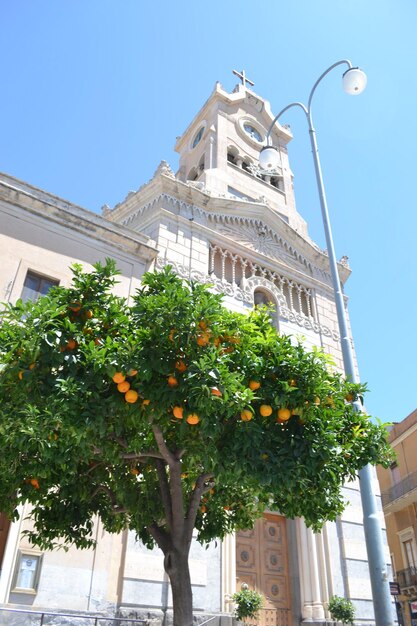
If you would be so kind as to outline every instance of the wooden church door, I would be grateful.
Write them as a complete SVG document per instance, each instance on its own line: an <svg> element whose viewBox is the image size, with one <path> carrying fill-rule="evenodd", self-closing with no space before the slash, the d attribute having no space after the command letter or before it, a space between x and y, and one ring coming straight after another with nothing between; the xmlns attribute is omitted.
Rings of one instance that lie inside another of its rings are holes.
<svg viewBox="0 0 417 626"><path fill-rule="evenodd" d="M264 626L287 626L291 625L290 604L290 590L288 566L286 527L286 521L284 517L272 514L265 514L263 518L257 521L253 529L248 531L240 531L236 538L236 560L237 590L240 590L242 583L248 584L249 588L255 589L264 595L264 606L256 620L246 620L245 624L249 626L255 625Z"/></svg>

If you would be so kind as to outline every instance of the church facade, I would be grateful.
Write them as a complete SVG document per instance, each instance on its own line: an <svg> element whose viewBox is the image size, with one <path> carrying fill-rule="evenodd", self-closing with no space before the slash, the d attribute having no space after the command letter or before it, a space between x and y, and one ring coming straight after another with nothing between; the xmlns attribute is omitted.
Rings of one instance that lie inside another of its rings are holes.
<svg viewBox="0 0 417 626"><path fill-rule="evenodd" d="M306 224L296 209L287 146L293 136L287 127L275 125L271 138L281 157L281 169L270 177L258 169L258 156L273 118L269 103L247 88L245 81L230 94L217 82L213 92L174 146L180 157L177 174L163 161L151 180L111 209L105 206L101 217L7 176L0 176L0 210L4 217L0 231L4 261L0 266L0 279L5 299L12 301L23 294L29 297L46 291L49 283L69 283L68 265L77 260L87 266L108 256L115 258L122 274L119 293L130 296L144 271L170 265L181 277L207 283L217 292L224 294L227 307L244 312L261 303L274 303L273 322L283 334L302 335L307 346L320 346L343 369L327 254L310 239ZM231 614L230 595L244 583L261 591L266 599L261 618L263 624L285 626L302 622L328 621L327 600L335 594L351 599L356 606L358 623L373 623L372 603L358 483L353 481L343 488L349 503L342 517L315 535L301 520L288 520L270 510L252 531L242 532L206 548L193 544L190 559L195 615ZM24 513L19 521L10 525L0 516L0 607L20 606L51 611L65 610L153 618L160 624L170 611L170 592L161 553L145 549L129 532L114 537L105 533L97 521L95 529L97 544L95 550L43 553L26 544L22 533L28 525ZM343 284L351 273L346 263L338 264Z"/></svg>

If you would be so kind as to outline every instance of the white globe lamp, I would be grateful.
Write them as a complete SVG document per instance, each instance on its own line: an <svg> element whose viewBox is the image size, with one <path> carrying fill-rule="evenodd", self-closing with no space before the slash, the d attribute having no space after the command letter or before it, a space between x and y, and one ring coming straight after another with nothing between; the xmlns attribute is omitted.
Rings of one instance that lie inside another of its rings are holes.
<svg viewBox="0 0 417 626"><path fill-rule="evenodd" d="M350 95L358 95L363 92L366 86L367 82L367 77L364 71L357 67L348 69L343 75L342 79L343 83L343 88L346 93Z"/></svg>
<svg viewBox="0 0 417 626"><path fill-rule="evenodd" d="M280 156L278 150L273 146L264 146L260 152L259 159L259 163L261 170L272 171L276 170L280 164Z"/></svg>

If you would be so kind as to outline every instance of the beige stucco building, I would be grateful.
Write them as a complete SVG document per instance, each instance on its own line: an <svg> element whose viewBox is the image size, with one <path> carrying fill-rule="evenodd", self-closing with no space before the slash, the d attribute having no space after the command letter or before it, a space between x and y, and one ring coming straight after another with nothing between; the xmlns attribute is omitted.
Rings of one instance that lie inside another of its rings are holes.
<svg viewBox="0 0 417 626"><path fill-rule="evenodd" d="M383 509L386 522L388 544L390 549L394 580L398 583L400 593L398 597L400 614L407 626L415 625L417 621L417 464L417 409L402 421L392 426L389 439L397 455L397 459L389 469L378 468L378 474L381 490Z"/></svg>
<svg viewBox="0 0 417 626"><path fill-rule="evenodd" d="M276 125L271 137L280 150L281 168L275 177L265 176L257 166L258 155L273 117L268 102L242 84L229 94L217 83L212 93L175 145L180 158L176 175L165 161L161 163L152 179L111 209L105 206L101 217L8 176L0 175L0 288L4 299L13 301L20 296L31 297L46 290L54 280L66 285L70 279L69 265L75 260L89 267L95 261L109 256L115 258L123 276L117 290L127 296L133 292L145 270L171 265L180 276L210 283L217 292L225 293L225 305L243 312L258 303L272 301L276 308L274 322L282 333L303 335L308 346L319 345L342 367L337 321L327 256L309 237L306 224L296 209L287 147L292 137L288 128ZM207 551L195 543L190 556L195 614L231 613L230 595L243 581L258 588L268 598L261 623L284 626L328 620L327 601L333 593L350 598L356 604L358 623L373 623L373 612L358 483L353 481L344 488L349 504L340 520L327 524L321 534L313 534L300 519L290 521L271 511L252 530L211 545ZM160 553L144 549L129 533L111 537L96 523L97 548L93 551L42 554L26 544L22 534L27 521L11 524L0 520L0 605L21 605L48 610L71 610L152 616L161 622L170 609L170 595ZM343 284L351 272L344 262L338 266Z"/></svg>

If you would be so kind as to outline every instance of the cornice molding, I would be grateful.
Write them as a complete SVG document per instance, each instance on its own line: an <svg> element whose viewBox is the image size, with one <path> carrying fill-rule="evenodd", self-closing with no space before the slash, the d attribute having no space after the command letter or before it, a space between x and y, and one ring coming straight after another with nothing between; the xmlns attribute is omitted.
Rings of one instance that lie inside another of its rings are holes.
<svg viewBox="0 0 417 626"><path fill-rule="evenodd" d="M327 285L331 285L331 278L329 273L313 263L283 236L279 234L260 217L252 217L209 211L199 206L180 199L165 192L156 195L152 200L133 211L121 221L122 226L131 227L148 213L154 214L156 209L169 209L175 214L180 215L187 219L193 219L202 226L211 228L216 232L233 240L251 250L258 252L275 260L284 260L295 268L307 272L313 277ZM164 208L160 205L164 203Z"/></svg>
<svg viewBox="0 0 417 626"><path fill-rule="evenodd" d="M25 211L27 215L31 215L34 220L46 220L91 238L103 241L135 255L139 253L147 260L152 260L157 254L155 243L147 236L142 233L125 229L121 224L112 222L92 212L48 194L42 190L30 186L25 183L20 187L18 180L1 176L0 184L0 207L5 212Z"/></svg>

